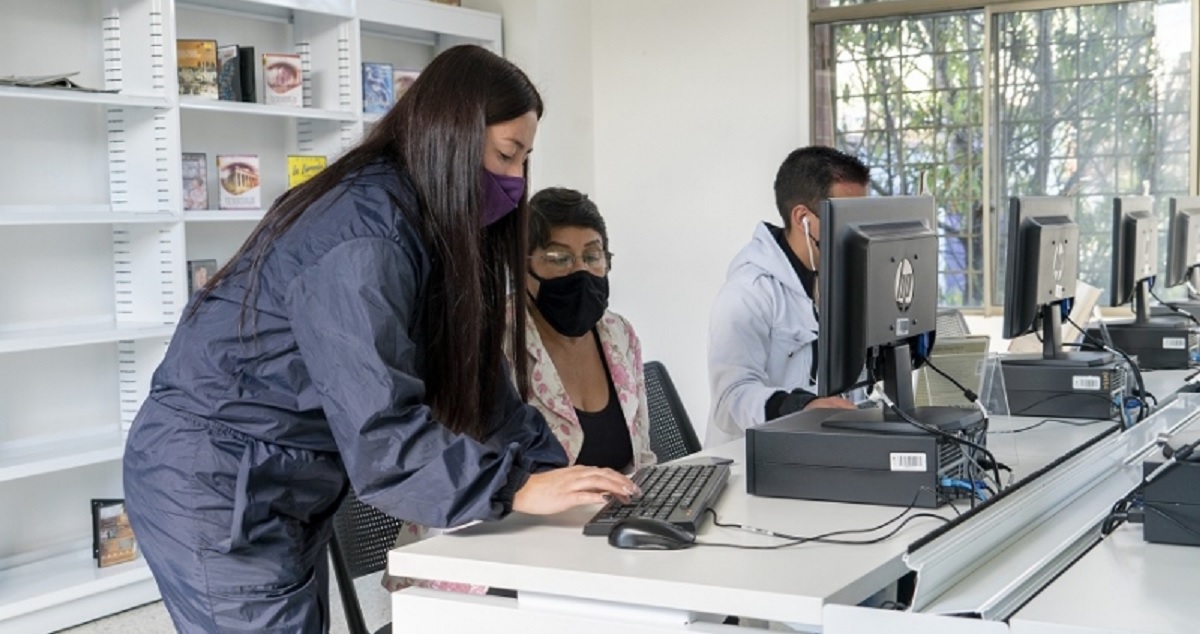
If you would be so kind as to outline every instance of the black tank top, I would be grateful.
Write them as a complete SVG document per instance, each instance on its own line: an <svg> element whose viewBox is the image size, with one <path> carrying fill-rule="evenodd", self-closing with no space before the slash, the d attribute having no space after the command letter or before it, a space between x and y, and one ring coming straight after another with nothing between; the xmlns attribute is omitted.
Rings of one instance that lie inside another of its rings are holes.
<svg viewBox="0 0 1200 634"><path fill-rule="evenodd" d="M619 471L625 470L633 461L633 452L631 438L607 363L597 331L592 331L605 368L605 375L608 388L608 401L605 407L597 412L585 412L576 407L576 411L584 436L584 441L576 460L576 464L588 466L606 467Z"/></svg>

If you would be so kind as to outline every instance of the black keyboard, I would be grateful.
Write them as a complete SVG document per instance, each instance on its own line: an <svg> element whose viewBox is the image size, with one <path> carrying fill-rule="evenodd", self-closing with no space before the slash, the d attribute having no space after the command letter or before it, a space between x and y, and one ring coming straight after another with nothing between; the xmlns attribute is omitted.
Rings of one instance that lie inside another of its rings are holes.
<svg viewBox="0 0 1200 634"><path fill-rule="evenodd" d="M691 465L684 464L646 467L635 473L632 479L642 491L642 496L632 500L627 504L614 500L605 505L584 527L584 535L608 535L614 525L627 518L649 518L664 519L694 533L701 522L703 514L713 503L723 488L729 476L729 466L725 464L714 464Z"/></svg>

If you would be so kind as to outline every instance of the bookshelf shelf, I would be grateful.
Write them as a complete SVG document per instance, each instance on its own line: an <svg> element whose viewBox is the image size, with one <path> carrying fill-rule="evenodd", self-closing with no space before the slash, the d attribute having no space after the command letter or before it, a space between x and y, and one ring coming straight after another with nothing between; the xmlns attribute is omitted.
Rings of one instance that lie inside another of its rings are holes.
<svg viewBox="0 0 1200 634"><path fill-rule="evenodd" d="M99 93L50 88L33 88L9 86L0 86L0 99L16 99L35 100L135 108L153 108L166 109L173 105L166 96L141 95L114 93Z"/></svg>
<svg viewBox="0 0 1200 634"><path fill-rule="evenodd" d="M49 438L16 441L0 444L0 482L4 482L117 460L123 456L124 440L116 425L86 431Z"/></svg>
<svg viewBox="0 0 1200 634"><path fill-rule="evenodd" d="M113 613L114 607L140 605L158 599L158 591L150 570L143 559L104 568L97 568L92 558L89 545L75 543L67 552L38 559L0 571L0 632L41 632L54 631ZM71 610L62 610L63 605L71 605Z"/></svg>
<svg viewBox="0 0 1200 634"><path fill-rule="evenodd" d="M79 325L31 327L0 331L0 353L10 353L85 345L168 337L174 332L174 325L147 323L127 323L117 324L111 322Z"/></svg>
<svg viewBox="0 0 1200 634"><path fill-rule="evenodd" d="M350 123L358 120L358 115L354 113L335 110L326 110L314 108L301 108L241 102L212 100L190 97L180 97L180 107L185 111L203 111L236 114L282 117L305 120L333 121Z"/></svg>
<svg viewBox="0 0 1200 634"><path fill-rule="evenodd" d="M351 18L354 17L354 0L177 0L176 5L180 7L276 20L290 20L296 12Z"/></svg>
<svg viewBox="0 0 1200 634"><path fill-rule="evenodd" d="M195 223L253 222L259 222L267 211L261 208L256 210L197 210L184 212L184 222Z"/></svg>
<svg viewBox="0 0 1200 634"><path fill-rule="evenodd" d="M171 223L177 220L176 215L160 212L114 212L109 205L88 205L66 206L40 205L0 205L0 226L74 225L87 224L126 224L149 223Z"/></svg>

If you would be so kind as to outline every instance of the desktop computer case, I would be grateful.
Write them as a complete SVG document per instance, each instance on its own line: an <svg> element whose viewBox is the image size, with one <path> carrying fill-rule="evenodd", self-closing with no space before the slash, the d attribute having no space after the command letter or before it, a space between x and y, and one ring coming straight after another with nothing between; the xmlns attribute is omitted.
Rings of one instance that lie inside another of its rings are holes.
<svg viewBox="0 0 1200 634"><path fill-rule="evenodd" d="M942 477L967 479L968 466L960 444L929 434L880 434L861 431L823 428L822 423L832 410L799 411L746 431L747 493L760 496L897 506L938 507L946 500L936 493L945 489L939 485Z"/></svg>
<svg viewBox="0 0 1200 634"><path fill-rule="evenodd" d="M1181 545L1200 546L1200 462L1183 461L1167 470L1146 485L1143 491L1143 539L1148 542ZM1147 476L1162 464L1161 458L1156 461L1143 462L1143 477Z"/></svg>
<svg viewBox="0 0 1200 634"><path fill-rule="evenodd" d="M1125 372L1115 363L1092 367L1069 367L1032 364L1005 363L1002 357L1001 361L1010 415L1019 416L1052 418L1117 419L1120 415L1125 392Z"/></svg>
<svg viewBox="0 0 1200 634"><path fill-rule="evenodd" d="M1154 317L1150 324L1140 325L1125 323L1106 324L1113 347L1135 358L1138 365L1142 370L1165 369L1188 369L1195 365L1194 360L1200 352L1200 334L1191 328L1189 322L1177 317ZM1088 334L1097 339L1102 339L1103 334L1099 329L1091 328Z"/></svg>

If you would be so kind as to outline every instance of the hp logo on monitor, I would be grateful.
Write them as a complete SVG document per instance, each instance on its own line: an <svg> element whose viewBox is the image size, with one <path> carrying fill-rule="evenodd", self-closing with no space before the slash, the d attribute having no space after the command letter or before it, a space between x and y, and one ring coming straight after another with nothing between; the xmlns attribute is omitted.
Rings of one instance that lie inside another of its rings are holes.
<svg viewBox="0 0 1200 634"><path fill-rule="evenodd" d="M897 267L896 271L894 291L894 295L897 305L901 311L907 311L910 307L913 301L915 283L913 267L911 262L908 258L904 258Z"/></svg>

